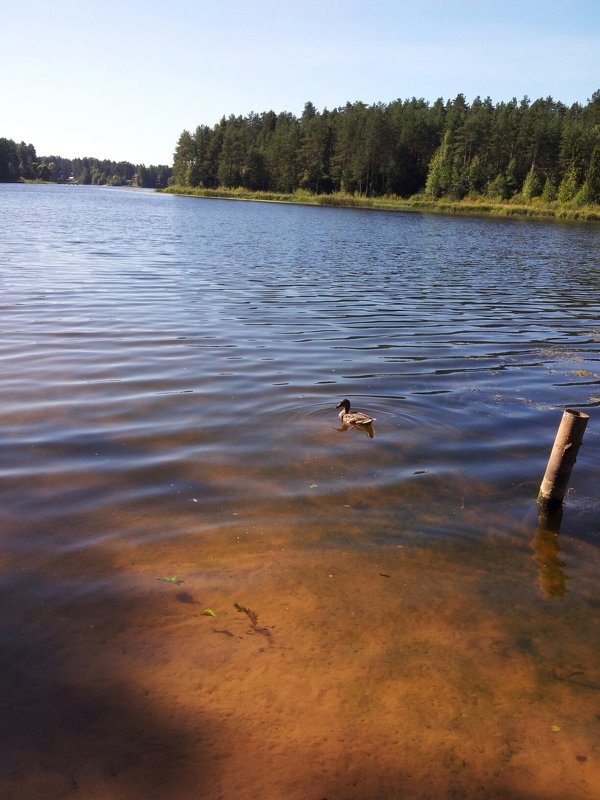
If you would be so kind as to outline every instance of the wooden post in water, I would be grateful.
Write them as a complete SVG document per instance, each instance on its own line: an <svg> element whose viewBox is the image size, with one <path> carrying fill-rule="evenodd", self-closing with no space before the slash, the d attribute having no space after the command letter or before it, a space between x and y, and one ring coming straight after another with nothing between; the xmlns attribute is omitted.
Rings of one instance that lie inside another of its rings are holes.
<svg viewBox="0 0 600 800"><path fill-rule="evenodd" d="M543 480L541 484L537 500L538 504L552 508L558 508L562 503L573 466L574 466L587 424L590 415L583 412L568 409L564 411Z"/></svg>

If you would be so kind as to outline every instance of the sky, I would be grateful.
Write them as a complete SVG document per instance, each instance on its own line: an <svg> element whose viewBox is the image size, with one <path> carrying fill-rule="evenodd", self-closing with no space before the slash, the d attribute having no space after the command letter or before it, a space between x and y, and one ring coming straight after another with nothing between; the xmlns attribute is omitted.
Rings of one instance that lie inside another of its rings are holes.
<svg viewBox="0 0 600 800"><path fill-rule="evenodd" d="M321 111L359 100L368 104L417 97L433 102L463 93L470 103L477 95L497 102L550 96L567 104L585 103L600 86L600 0L347 0L45 0L2 2L2 43L0 47L0 137L33 143L39 156L56 155L73 158L87 156L148 164L170 164L181 131L217 123L222 117L274 110L299 114L309 99Z"/></svg>

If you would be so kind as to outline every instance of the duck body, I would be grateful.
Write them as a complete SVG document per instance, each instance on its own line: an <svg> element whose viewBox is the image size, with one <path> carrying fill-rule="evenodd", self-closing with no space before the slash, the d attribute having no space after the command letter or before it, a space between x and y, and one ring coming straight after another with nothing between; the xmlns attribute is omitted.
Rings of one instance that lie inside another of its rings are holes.
<svg viewBox="0 0 600 800"><path fill-rule="evenodd" d="M367 425L373 422L375 418L371 417L364 413L359 411L350 411L350 401L347 399L343 399L335 408L336 410L340 408L342 409L338 415L341 422L345 425Z"/></svg>

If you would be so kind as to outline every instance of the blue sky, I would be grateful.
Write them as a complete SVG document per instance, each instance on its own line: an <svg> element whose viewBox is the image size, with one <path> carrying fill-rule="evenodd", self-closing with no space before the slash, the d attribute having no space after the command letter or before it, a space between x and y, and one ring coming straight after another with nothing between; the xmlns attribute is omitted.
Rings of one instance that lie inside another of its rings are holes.
<svg viewBox="0 0 600 800"><path fill-rule="evenodd" d="M585 102L600 85L600 0L360 0L222 0L218 2L203 0L24 0L4 5L0 59L0 136L33 143L39 155L92 156L143 163L169 163L181 130L202 124L213 125L224 115L272 110L299 113L308 99L320 109L343 105L348 101L383 102L416 96L432 101L464 93L468 99L490 96L493 101L551 96L566 103Z"/></svg>

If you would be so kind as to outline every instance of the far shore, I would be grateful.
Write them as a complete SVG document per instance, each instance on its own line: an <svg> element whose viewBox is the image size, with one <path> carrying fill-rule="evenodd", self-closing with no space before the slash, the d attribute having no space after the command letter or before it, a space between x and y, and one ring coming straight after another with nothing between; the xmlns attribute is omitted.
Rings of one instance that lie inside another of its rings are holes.
<svg viewBox="0 0 600 800"><path fill-rule="evenodd" d="M531 218L555 220L590 221L600 221L600 207L596 205L577 207L567 206L556 203L545 203L535 200L530 203L500 202L482 198L468 198L458 201L440 199L419 195L409 198L403 198L395 196L371 197L338 193L334 194L312 194L301 190L293 193L255 192L243 189L208 189L183 186L172 186L158 191L171 194L204 198L236 200L365 209L405 212L424 212L456 215Z"/></svg>
<svg viewBox="0 0 600 800"><path fill-rule="evenodd" d="M254 192L242 188L230 189L209 189L175 185L155 191L169 194L202 198L318 206L415 213L430 213L463 216L482 216L502 218L522 218L561 221L600 222L600 205L577 206L571 205L562 205L557 202L545 203L537 199L527 203L513 201L503 202L482 198L465 198L457 201L430 197L424 194L406 198L391 195L372 197L340 193L326 194L314 194L301 190L291 193L281 193L261 191ZM77 183L61 184L51 181L21 179L18 183L49 185L82 185ZM139 188L125 184L121 187Z"/></svg>

